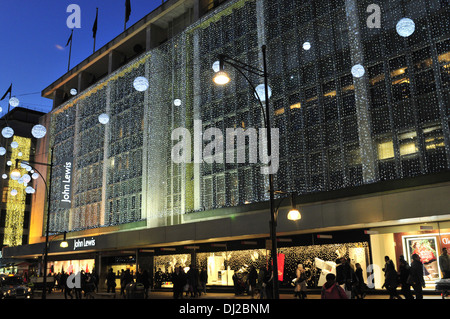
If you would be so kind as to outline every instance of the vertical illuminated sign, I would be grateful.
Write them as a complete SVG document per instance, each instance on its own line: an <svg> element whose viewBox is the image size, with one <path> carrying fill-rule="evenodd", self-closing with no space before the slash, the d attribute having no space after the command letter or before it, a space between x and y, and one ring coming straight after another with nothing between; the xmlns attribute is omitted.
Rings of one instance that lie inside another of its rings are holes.
<svg viewBox="0 0 450 319"><path fill-rule="evenodd" d="M60 207L63 208L71 208L72 194L72 188L73 166L73 162L72 158L66 158L63 162L63 174L62 178L61 187Z"/></svg>

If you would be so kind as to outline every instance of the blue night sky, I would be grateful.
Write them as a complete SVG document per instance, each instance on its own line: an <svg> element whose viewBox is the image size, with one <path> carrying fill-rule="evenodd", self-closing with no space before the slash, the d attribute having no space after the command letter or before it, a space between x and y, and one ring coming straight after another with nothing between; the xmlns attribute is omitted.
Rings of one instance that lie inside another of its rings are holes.
<svg viewBox="0 0 450 319"><path fill-rule="evenodd" d="M81 28L74 30L71 63L71 69L92 54L93 44L92 28L95 20L96 8L99 10L96 51L123 31L125 12L125 0L16 0L12 1L1 0L0 17L0 98L13 83L12 95L18 97L20 101L20 106L48 113L51 109L52 101L41 97L40 92L49 85L66 73L69 55L69 48L65 46L72 30L66 26L66 21L72 12L66 12L69 4L78 4L81 9ZM129 27L159 6L163 0L131 0L131 15L126 27ZM7 112L8 104L6 97L0 104L2 110L1 117Z"/></svg>

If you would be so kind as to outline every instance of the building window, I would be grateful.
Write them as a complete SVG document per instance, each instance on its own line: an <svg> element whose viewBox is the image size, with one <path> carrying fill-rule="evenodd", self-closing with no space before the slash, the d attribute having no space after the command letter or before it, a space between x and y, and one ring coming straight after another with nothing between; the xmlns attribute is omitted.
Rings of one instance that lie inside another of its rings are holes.
<svg viewBox="0 0 450 319"><path fill-rule="evenodd" d="M423 129L424 138L425 144L425 149L428 151L436 150L444 148L445 146L444 138L442 129L440 125L429 127Z"/></svg>
<svg viewBox="0 0 450 319"><path fill-rule="evenodd" d="M416 131L410 131L399 134L398 138L399 142L399 147L400 155L402 156L406 156L414 154L417 154L418 150L417 143L417 135Z"/></svg>
<svg viewBox="0 0 450 319"><path fill-rule="evenodd" d="M378 157L379 160L384 160L394 158L394 153L393 142L392 140L388 140L384 139L382 140L381 140L377 143Z"/></svg>

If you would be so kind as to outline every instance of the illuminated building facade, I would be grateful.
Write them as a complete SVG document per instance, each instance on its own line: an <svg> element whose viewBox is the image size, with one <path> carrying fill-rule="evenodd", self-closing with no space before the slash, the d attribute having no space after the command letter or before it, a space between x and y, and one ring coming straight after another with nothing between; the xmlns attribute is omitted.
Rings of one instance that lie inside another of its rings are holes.
<svg viewBox="0 0 450 319"><path fill-rule="evenodd" d="M187 264L202 253L216 253L197 262L223 264L231 250L264 249L269 227L267 176L260 173L260 163L227 163L225 152L216 154L222 161L178 164L172 161L173 129L183 127L194 133L194 121L201 121L202 130L213 127L223 132L228 128L260 128L264 125L260 109L251 87L240 73L228 68L232 81L224 89L214 85L212 65L222 53L252 65L261 66L261 45L267 45L273 126L280 130L279 169L275 175L275 189L295 194L303 218L294 224L283 216L287 203L281 206L278 224L279 235L287 240L279 246L289 255L288 250L308 245L313 252L318 245L348 245L343 255L355 250L352 259L382 265L384 256L410 254L414 239L438 253L450 228L448 205L450 154L449 132L450 98L450 22L448 1L379 1L381 28L369 26L367 9L374 1L336 0L329 1L259 0L176 0L168 1L45 89L42 94L54 101L49 127L48 148L53 148L53 166L50 229L69 232L69 237L95 239L96 246L80 248L93 255L102 274L114 255L130 255L152 269L169 261ZM405 16L415 21L415 30L408 38L398 35L396 23ZM146 77L149 87L142 91L135 89L133 83L137 77ZM324 246L320 258L336 259L335 251ZM365 72L361 77L352 74L352 66L362 64ZM167 246L177 246L179 251L196 251L179 258L176 250L167 250ZM244 258L255 261L265 254L253 251ZM293 267L302 254L298 252L285 263ZM33 247L23 247L22 255L33 255ZM107 113L109 121L100 124L98 117ZM256 86L262 80L246 74ZM64 181L70 178L70 192L64 188ZM329 236L316 235L325 232L337 232ZM77 95L69 95L72 88L77 88ZM73 168L67 175L67 162ZM423 223L438 223L423 228Z"/></svg>
<svg viewBox="0 0 450 319"><path fill-rule="evenodd" d="M10 173L16 166L16 159L26 161L30 161L34 160L37 140L32 136L31 131L32 127L38 122L43 113L36 111L20 107L15 107L1 118L1 128L8 126L14 129L14 135L10 138L0 137L1 146L5 149L0 158L0 165L2 168L1 177L2 199L0 219L0 240L1 246L16 246L28 244L30 224L31 207L33 202L31 194L26 193L24 184L10 178ZM24 168L19 167L22 175L28 173Z"/></svg>

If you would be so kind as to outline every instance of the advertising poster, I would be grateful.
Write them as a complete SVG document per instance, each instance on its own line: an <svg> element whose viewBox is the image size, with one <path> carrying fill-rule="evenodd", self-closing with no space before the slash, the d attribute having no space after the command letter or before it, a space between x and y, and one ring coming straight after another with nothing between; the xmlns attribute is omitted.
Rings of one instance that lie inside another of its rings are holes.
<svg viewBox="0 0 450 319"><path fill-rule="evenodd" d="M435 236L429 237L405 237L405 247L407 251L407 261L411 264L412 260L411 256L414 254L418 254L424 266L424 277L425 281L432 281L439 280L440 274L438 264L438 257L439 255L437 245L437 240Z"/></svg>

